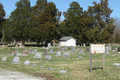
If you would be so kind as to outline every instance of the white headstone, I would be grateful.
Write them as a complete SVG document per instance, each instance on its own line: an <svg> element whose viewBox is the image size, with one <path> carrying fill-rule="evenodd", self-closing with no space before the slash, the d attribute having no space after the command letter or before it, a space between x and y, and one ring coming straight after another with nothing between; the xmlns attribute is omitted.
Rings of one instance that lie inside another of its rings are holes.
<svg viewBox="0 0 120 80"><path fill-rule="evenodd" d="M3 61L7 61L7 57L2 57L1 60Z"/></svg>
<svg viewBox="0 0 120 80"><path fill-rule="evenodd" d="M68 72L64 70L60 70L62 71L59 71L59 73L63 73L63 74Z"/></svg>
<svg viewBox="0 0 120 80"><path fill-rule="evenodd" d="M28 60L27 59L24 63L24 65L30 65L30 61Z"/></svg>
<svg viewBox="0 0 120 80"><path fill-rule="evenodd" d="M36 53L34 57L35 58L42 58L41 55L41 53Z"/></svg>
<svg viewBox="0 0 120 80"><path fill-rule="evenodd" d="M51 55L46 55L44 59L51 60Z"/></svg>
<svg viewBox="0 0 120 80"><path fill-rule="evenodd" d="M63 52L63 53L62 57L69 58L70 57L69 52Z"/></svg>
<svg viewBox="0 0 120 80"><path fill-rule="evenodd" d="M19 61L19 57L14 57L13 61L11 62L14 63L21 63Z"/></svg>
<svg viewBox="0 0 120 80"><path fill-rule="evenodd" d="M61 56L61 52L59 51L58 51L55 56Z"/></svg>

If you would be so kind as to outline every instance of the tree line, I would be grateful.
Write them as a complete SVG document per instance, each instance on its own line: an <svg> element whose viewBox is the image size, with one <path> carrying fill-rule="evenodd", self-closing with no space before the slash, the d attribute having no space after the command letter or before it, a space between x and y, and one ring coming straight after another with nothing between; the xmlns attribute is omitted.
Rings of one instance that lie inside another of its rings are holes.
<svg viewBox="0 0 120 80"><path fill-rule="evenodd" d="M0 35L3 41L10 42L14 40L18 41L22 41L23 44L29 39L38 43L43 42L47 43L53 39L58 40L62 37L65 36L72 36L76 38L78 44L85 43L87 44L92 43L108 43L113 42L113 38L112 36L114 32L115 27L117 27L112 23L114 23L114 19L110 17L110 15L113 11L109 6L108 0L100 0L100 3L95 2L94 0L93 5L94 6L89 6L87 10L83 10L83 9L78 2L74 1L71 3L70 4L68 10L65 12L63 12L64 18L65 18L64 21L59 24L61 13L56 7L55 3L51 2L49 2L46 0L37 0L35 5L31 7L30 2L29 0L20 0L15 3L16 8L13 12L12 10L10 17L8 19L4 19L5 13L4 9L2 4L0 4Z"/></svg>

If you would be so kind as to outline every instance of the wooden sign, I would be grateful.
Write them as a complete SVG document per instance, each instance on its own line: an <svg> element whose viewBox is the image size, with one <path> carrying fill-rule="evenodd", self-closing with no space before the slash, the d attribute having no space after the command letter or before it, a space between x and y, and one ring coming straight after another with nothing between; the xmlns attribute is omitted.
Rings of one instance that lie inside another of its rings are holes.
<svg viewBox="0 0 120 80"><path fill-rule="evenodd" d="M105 53L105 44L91 44L90 47L90 53L93 54Z"/></svg>
<svg viewBox="0 0 120 80"><path fill-rule="evenodd" d="M105 44L90 44L90 72L92 72L92 54L96 54L103 53L103 72L105 69Z"/></svg>

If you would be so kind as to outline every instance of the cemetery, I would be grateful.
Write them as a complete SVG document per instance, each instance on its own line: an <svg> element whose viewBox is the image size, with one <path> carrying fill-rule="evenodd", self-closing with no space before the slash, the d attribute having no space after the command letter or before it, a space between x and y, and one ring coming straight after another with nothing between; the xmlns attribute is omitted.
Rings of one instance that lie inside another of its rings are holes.
<svg viewBox="0 0 120 80"><path fill-rule="evenodd" d="M92 80L97 79L99 78L101 80L105 79L109 80L109 79L113 80L120 79L119 75L120 73L120 53L119 55L120 50L119 46L113 45L110 46L106 44L105 51L105 69L103 72L102 67L102 54L93 54L92 57L92 72L88 71L90 70L90 54L89 49L90 51L90 46L81 47L75 46L61 46L59 50L56 42L56 46L52 47L50 47L50 43L48 46L40 47L32 47L24 46L24 48L18 47L19 48L7 47L5 44L6 47L0 49L0 56L1 60L0 63L1 63L0 67L3 68L17 71L21 71L26 73L31 74L35 76L39 76L37 75L44 77L49 80L80 80L78 79L85 80ZM49 50L45 48L49 46ZM28 55L26 56L22 56L22 54ZM54 53L49 52L52 51L53 51L54 49ZM10 55L13 54L14 52L14 55ZM61 49L63 49L65 50L61 50ZM26 51L28 52L25 52Z"/></svg>

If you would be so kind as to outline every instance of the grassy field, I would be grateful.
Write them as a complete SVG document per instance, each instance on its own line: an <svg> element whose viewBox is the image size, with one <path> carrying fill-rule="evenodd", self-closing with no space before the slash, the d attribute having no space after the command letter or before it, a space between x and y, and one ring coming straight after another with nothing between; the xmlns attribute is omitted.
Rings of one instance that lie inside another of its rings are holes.
<svg viewBox="0 0 120 80"><path fill-rule="evenodd" d="M80 54L78 54L78 50L76 53L71 53L71 49L65 50L66 51L70 51L70 53L71 57L69 58L57 57L55 56L56 52L57 52L57 48L54 48L55 52L55 53L50 53L48 54L52 56L52 59L50 60L46 60L44 59L45 55L42 55L42 59L33 58L35 54L30 54L28 53L29 56L25 57L24 56L20 56L20 60L21 64L15 64L11 63L13 59L16 56L12 56L11 53L13 51L18 50L21 54L22 52L22 50L27 49L27 50L31 48L33 48L31 49L37 48L37 51L42 53L46 50L41 48L43 47L30 47L28 46L23 48L7 47L5 46L4 48L0 47L0 59L4 56L7 56L7 61L4 62L0 60L0 66L2 68L18 71L19 71L35 75L36 76L40 76L48 78L48 80L120 80L120 66L116 66L112 64L115 63L120 63L120 54L116 53L114 53L111 51L110 50L110 54L105 55L105 71L102 71L102 54L93 54L92 61L92 65L93 69L92 73L89 72L90 66L90 55L87 51L86 53L86 48L90 48L88 47L82 47L80 48L84 49L84 54L86 55ZM26 60L30 60L30 65L24 65L24 61ZM61 70L64 70L68 72L66 74L62 74L58 72ZM32 64L36 64L38 65L37 67L33 67ZM55 68L55 70L48 70L48 68ZM41 68L38 66L45 66L45 68ZM111 46L116 48L119 46ZM82 56L82 58L78 58L78 56ZM49 50L48 51L49 53ZM62 53L63 55L63 52Z"/></svg>

